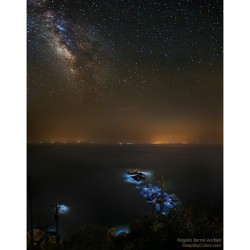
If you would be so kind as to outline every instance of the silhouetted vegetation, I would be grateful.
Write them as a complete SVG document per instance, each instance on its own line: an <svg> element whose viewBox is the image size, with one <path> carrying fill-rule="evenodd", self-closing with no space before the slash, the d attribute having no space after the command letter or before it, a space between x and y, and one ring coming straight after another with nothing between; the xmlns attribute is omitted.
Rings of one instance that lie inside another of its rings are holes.
<svg viewBox="0 0 250 250"><path fill-rule="evenodd" d="M174 209L166 216L162 216L156 213L151 215L138 218L133 218L130 223L130 234L121 233L116 237L113 229L103 225L86 224L63 240L61 240L59 246L57 246L55 236L48 236L46 242L44 240L34 249L49 250L55 249L68 250L114 250L119 249L123 250L148 249L177 249L181 248L181 243L177 244L177 238L223 238L223 221L222 214L216 210L212 210L202 215L196 216L193 212L191 208L185 208L179 207Z"/></svg>

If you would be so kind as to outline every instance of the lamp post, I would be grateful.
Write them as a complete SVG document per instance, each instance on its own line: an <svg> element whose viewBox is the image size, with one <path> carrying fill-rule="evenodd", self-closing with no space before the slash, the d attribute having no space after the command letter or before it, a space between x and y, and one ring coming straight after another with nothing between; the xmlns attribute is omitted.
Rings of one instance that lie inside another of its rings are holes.
<svg viewBox="0 0 250 250"><path fill-rule="evenodd" d="M35 248L34 247L34 239L33 224L32 206L32 200L31 185L30 176L28 176L28 192L29 202L30 218L30 241L31 249Z"/></svg>
<svg viewBox="0 0 250 250"><path fill-rule="evenodd" d="M162 176L162 180L161 193L160 208L160 214L162 214L164 199L164 183L165 185L164 180L164 176Z"/></svg>
<svg viewBox="0 0 250 250"><path fill-rule="evenodd" d="M55 209L55 216L56 230L56 237L57 247L59 247L59 242L60 238L59 233L59 224L58 226L59 222L59 214L58 216L59 212L59 209L58 204L56 204Z"/></svg>
<svg viewBox="0 0 250 250"><path fill-rule="evenodd" d="M69 207L63 204L59 204L58 203L54 204L50 207L54 208L55 213L54 215L56 227L56 237L57 247L59 247L60 236L59 235L59 215L67 213L69 211Z"/></svg>

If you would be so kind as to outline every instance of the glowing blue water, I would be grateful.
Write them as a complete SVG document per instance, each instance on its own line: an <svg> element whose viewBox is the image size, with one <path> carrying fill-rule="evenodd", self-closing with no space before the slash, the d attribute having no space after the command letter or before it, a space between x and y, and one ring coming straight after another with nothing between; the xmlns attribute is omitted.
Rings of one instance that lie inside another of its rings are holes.
<svg viewBox="0 0 250 250"><path fill-rule="evenodd" d="M54 226L50 226L47 228L47 232L50 233L56 233L56 228Z"/></svg>
<svg viewBox="0 0 250 250"><path fill-rule="evenodd" d="M173 208L177 205L181 203L180 202L176 197L174 194L167 194L166 192L162 192L161 188L155 185L151 184L146 185L142 185L147 179L147 177L152 176L152 172L150 171L139 171L138 169L138 173L143 173L146 177L146 178L139 181L135 180L132 177L137 174L129 174L127 173L123 174L124 180L126 182L134 184L137 189L141 190L139 194L145 198L147 203L154 205L156 211L164 215L167 215L171 210ZM162 207L161 205L162 202Z"/></svg>
<svg viewBox="0 0 250 250"><path fill-rule="evenodd" d="M115 236L117 236L122 233L126 233L126 234L130 232L130 231L129 227L125 226L123 226L115 228L114 232Z"/></svg>
<svg viewBox="0 0 250 250"><path fill-rule="evenodd" d="M57 205L58 209L58 213L60 214L64 214L68 212L69 212L70 208L69 210L69 207L63 204L59 204Z"/></svg>

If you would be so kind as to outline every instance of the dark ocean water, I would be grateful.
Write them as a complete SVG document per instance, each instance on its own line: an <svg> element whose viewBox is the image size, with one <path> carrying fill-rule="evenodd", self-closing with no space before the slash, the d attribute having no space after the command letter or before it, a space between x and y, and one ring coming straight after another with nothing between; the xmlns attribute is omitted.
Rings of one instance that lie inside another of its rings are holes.
<svg viewBox="0 0 250 250"><path fill-rule="evenodd" d="M60 216L60 226L61 232L68 232L76 229L82 224L88 222L99 223L112 226L128 224L132 217L150 214L150 207L140 195L138 190L131 184L124 182L122 174L128 169L135 168L153 171L151 182L157 184L157 180L164 176L167 193L175 193L179 198L184 206L191 206L198 214L210 209L216 209L222 212L223 206L223 146L213 145L98 145L83 145L79 144L73 145L61 144L63 145L52 144L54 145L28 145L27 172L31 179L32 185L33 213L34 227L44 229L49 225L53 225L54 219L51 204L58 202L67 204L70 208L70 213Z"/></svg>

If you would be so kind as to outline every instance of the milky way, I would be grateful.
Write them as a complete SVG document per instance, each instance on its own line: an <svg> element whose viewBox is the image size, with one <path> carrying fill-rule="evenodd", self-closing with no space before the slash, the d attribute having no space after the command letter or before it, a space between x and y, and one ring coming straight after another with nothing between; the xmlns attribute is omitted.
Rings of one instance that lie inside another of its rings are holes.
<svg viewBox="0 0 250 250"><path fill-rule="evenodd" d="M35 54L40 54L45 63L52 66L52 71L45 69L42 72L43 78L50 80L55 75L60 74L63 79L61 86L56 86L55 82L52 83L53 95L59 94L66 88L73 88L75 95L79 92L82 94L87 94L93 91L97 92L105 83L105 75L108 69L108 48L104 43L100 37L98 37L98 33L92 26L82 22L78 22L74 21L70 18L65 16L65 7L61 6L57 7L53 6L53 1L44 1L30 1L28 4L29 15L28 16L28 37L29 59L29 69L33 70L32 64L38 62L34 62L36 58L31 57Z"/></svg>

